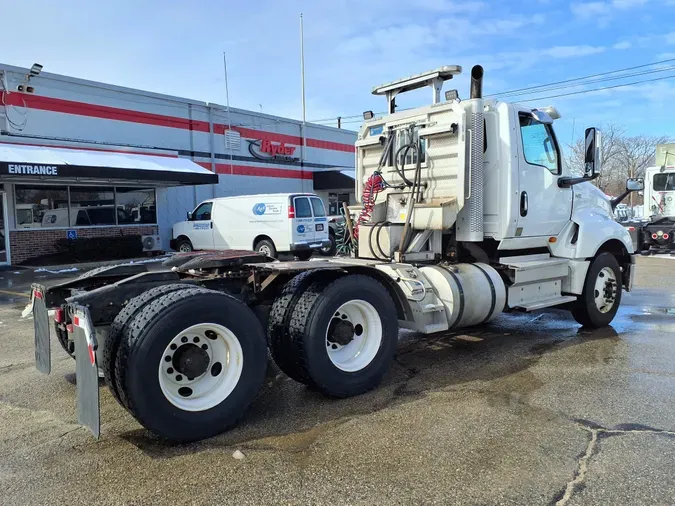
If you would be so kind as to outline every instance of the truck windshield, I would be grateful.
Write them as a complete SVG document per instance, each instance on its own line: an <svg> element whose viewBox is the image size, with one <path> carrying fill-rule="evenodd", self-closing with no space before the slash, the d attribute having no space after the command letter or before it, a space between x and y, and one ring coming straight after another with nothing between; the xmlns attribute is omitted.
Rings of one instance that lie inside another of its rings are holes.
<svg viewBox="0 0 675 506"><path fill-rule="evenodd" d="M320 198L311 198L312 205L314 216L315 217L324 217L326 216L325 209L323 202Z"/></svg>
<svg viewBox="0 0 675 506"><path fill-rule="evenodd" d="M653 189L656 191L675 191L675 173L671 172L672 173L663 173L655 174L653 178Z"/></svg>

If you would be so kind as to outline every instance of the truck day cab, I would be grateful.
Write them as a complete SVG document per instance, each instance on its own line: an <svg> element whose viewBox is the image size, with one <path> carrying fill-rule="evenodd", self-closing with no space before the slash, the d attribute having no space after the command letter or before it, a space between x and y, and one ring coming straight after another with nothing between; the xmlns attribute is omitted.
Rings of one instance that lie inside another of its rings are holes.
<svg viewBox="0 0 675 506"><path fill-rule="evenodd" d="M356 192L361 205L350 209L354 216L352 256L308 261L279 262L260 252L211 252L177 255L165 262L166 271L148 273L143 265L123 265L90 272L77 279L49 288L34 284L32 297L38 370L50 371L49 308L54 310L57 339L76 357L79 420L99 435L98 376L99 366L113 395L144 427L165 438L184 442L209 437L234 425L257 394L263 381L269 351L276 364L291 378L336 398L357 395L377 386L392 363L401 326L426 334L488 322L504 311L529 311L552 306L569 308L577 322L593 328L608 325L617 313L623 290L631 290L634 273L633 247L627 230L613 219L612 206L606 196L589 183L600 171L600 134L594 128L586 131L586 174L580 178L569 175L552 125L559 115L555 108L537 109L482 98L482 67L473 67L470 99L458 100L456 91L440 96L443 83L461 72L461 67L449 66L376 87L372 92L386 97L389 113L379 118L367 113L356 143ZM396 113L396 95L427 86L432 90L432 104Z"/></svg>

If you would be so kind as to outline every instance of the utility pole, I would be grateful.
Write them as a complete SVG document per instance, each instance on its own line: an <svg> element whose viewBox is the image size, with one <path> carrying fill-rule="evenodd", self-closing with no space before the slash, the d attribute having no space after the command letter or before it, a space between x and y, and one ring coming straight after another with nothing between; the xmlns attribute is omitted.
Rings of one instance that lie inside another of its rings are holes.
<svg viewBox="0 0 675 506"><path fill-rule="evenodd" d="M339 115L337 118L337 128L341 129L341 118Z"/></svg>
<svg viewBox="0 0 675 506"><path fill-rule="evenodd" d="M303 18L303 14L300 12L300 46L301 68L301 87L302 119L302 147L301 168L302 184L304 187L304 166L306 154L306 114L305 91L305 82L304 59L304 37Z"/></svg>
<svg viewBox="0 0 675 506"><path fill-rule="evenodd" d="M225 83L226 97L226 101L228 124L228 130L225 135L226 142L229 148L230 158L230 174L233 174L233 163L232 140L231 135L232 131L232 127L230 111L229 95L228 78L226 58L226 54L227 53L223 52L224 70Z"/></svg>

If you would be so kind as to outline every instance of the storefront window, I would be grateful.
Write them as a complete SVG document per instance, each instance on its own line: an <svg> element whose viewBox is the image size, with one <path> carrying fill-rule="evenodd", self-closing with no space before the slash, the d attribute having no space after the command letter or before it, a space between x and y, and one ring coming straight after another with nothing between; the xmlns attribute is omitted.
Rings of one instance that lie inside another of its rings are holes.
<svg viewBox="0 0 675 506"><path fill-rule="evenodd" d="M119 224L132 224L136 223L147 224L154 224L157 220L155 193L155 189L131 188L116 188L116 198L118 213Z"/></svg>
<svg viewBox="0 0 675 506"><path fill-rule="evenodd" d="M155 224L157 215L155 189L142 188L87 186L41 186L15 185L15 214L17 228L26 228L47 227L51 228L68 227L146 224Z"/></svg>
<svg viewBox="0 0 675 506"><path fill-rule="evenodd" d="M78 187L72 186L70 190L71 216L71 226L108 225L116 225L114 191L114 187L102 187L90 186Z"/></svg>
<svg viewBox="0 0 675 506"><path fill-rule="evenodd" d="M17 185L15 189L15 199L16 203L15 214L17 227L24 228L57 227L62 226L68 226L68 191L66 186L22 186Z"/></svg>

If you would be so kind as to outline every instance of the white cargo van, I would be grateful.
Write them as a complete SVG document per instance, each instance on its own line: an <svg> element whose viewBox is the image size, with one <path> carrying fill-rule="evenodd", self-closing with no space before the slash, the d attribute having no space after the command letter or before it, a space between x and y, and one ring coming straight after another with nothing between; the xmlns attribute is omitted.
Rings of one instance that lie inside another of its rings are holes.
<svg viewBox="0 0 675 506"><path fill-rule="evenodd" d="M187 252L195 250L225 250L230 249L259 251L275 258L279 252L289 252L300 258L309 258L313 251L330 245L326 213L322 200L314 194L264 194L211 199L203 202L188 214L188 220L174 225L172 233L171 248L181 252Z"/></svg>

